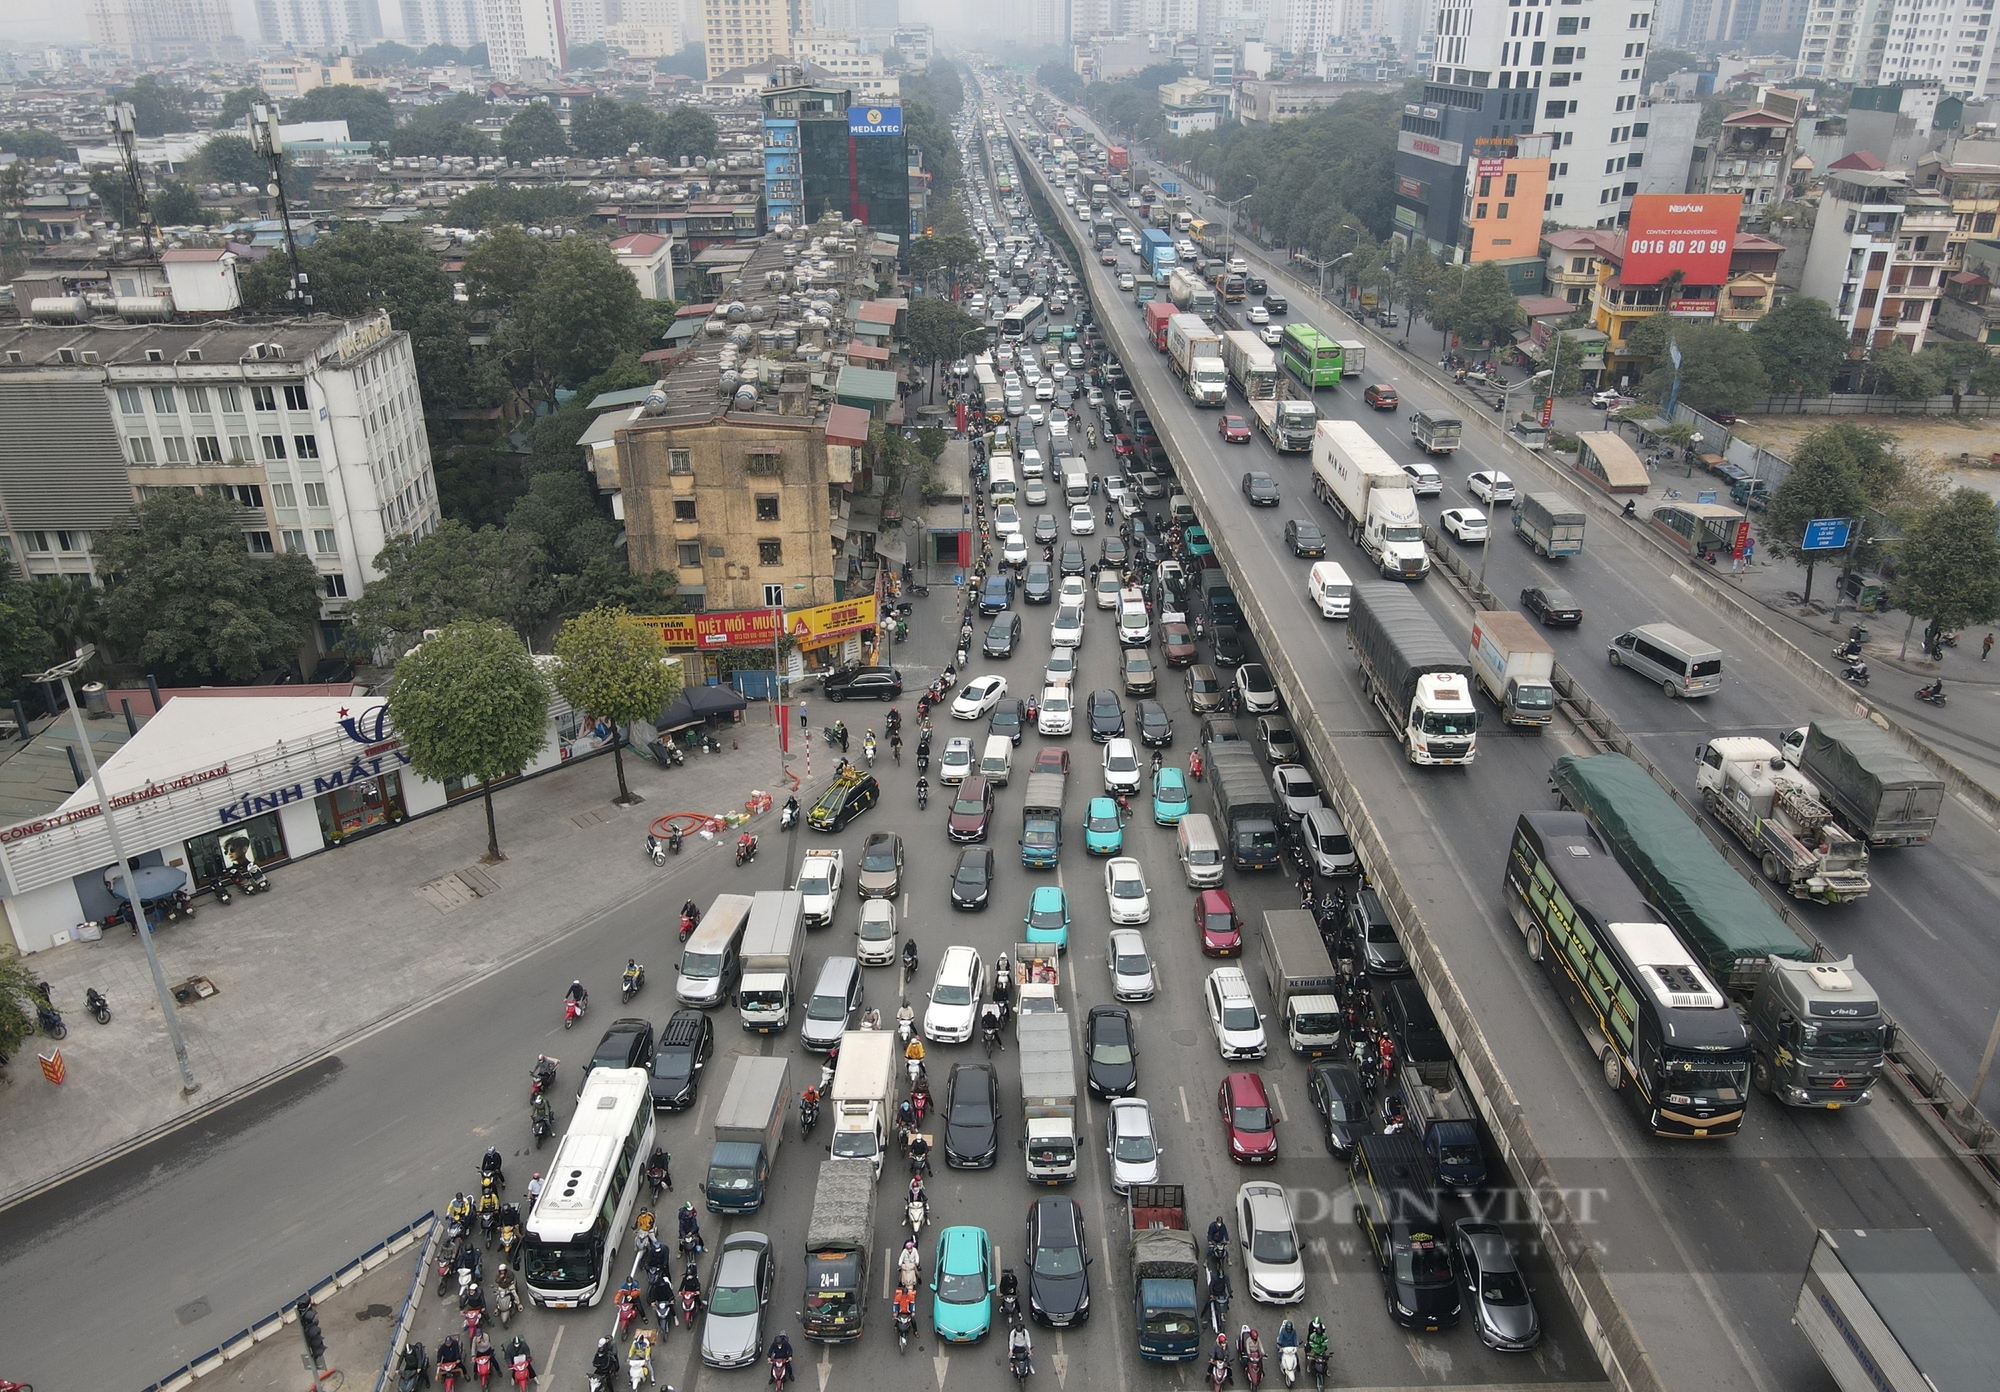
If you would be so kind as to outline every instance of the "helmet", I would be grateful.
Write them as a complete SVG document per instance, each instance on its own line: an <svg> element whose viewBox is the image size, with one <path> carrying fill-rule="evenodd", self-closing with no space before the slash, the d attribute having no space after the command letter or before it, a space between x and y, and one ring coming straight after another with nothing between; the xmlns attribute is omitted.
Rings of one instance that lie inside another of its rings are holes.
<svg viewBox="0 0 2000 1392"><path fill-rule="evenodd" d="M698 1275L698 1269L696 1261L689 1261L684 1274L691 1276Z"/></svg>
<svg viewBox="0 0 2000 1392"><path fill-rule="evenodd" d="M509 1269L506 1263L501 1263L498 1267L498 1273L502 1275L506 1275Z"/></svg>

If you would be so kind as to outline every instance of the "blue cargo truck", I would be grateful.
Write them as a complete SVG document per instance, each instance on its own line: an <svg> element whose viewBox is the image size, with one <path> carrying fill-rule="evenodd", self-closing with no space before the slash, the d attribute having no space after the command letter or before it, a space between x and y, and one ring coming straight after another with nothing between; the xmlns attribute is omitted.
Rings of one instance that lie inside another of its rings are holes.
<svg viewBox="0 0 2000 1392"><path fill-rule="evenodd" d="M1157 283L1164 285L1178 263L1171 237L1166 231L1158 228L1147 228L1142 235L1141 252L1143 260Z"/></svg>

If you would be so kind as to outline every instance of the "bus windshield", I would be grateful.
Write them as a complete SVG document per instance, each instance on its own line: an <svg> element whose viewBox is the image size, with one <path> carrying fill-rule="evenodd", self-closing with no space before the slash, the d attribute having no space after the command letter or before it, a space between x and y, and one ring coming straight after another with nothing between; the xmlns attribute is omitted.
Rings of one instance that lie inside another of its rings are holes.
<svg viewBox="0 0 2000 1392"><path fill-rule="evenodd" d="M1715 1093L1720 1097L1732 1099L1741 1096L1747 1079L1748 1062L1744 1055L1735 1051L1713 1053L1668 1049L1662 1053L1663 1081L1676 1089Z"/></svg>
<svg viewBox="0 0 2000 1392"><path fill-rule="evenodd" d="M549 1242L529 1235L522 1247L522 1274L528 1283L537 1289L549 1291L581 1291L590 1288L598 1281L603 1257L601 1246L594 1233L570 1242Z"/></svg>

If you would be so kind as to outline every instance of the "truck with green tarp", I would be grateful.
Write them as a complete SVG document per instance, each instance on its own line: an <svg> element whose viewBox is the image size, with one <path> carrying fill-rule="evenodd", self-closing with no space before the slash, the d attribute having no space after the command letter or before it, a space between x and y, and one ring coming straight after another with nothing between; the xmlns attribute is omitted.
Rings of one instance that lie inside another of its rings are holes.
<svg viewBox="0 0 2000 1392"><path fill-rule="evenodd" d="M1755 887L1731 866L1692 819L1642 767L1622 754L1565 756L1556 760L1551 777L1564 806L1586 815L1648 900L1715 979L1736 995L1753 996L1771 957L1812 961L1813 950L1794 933Z"/></svg>

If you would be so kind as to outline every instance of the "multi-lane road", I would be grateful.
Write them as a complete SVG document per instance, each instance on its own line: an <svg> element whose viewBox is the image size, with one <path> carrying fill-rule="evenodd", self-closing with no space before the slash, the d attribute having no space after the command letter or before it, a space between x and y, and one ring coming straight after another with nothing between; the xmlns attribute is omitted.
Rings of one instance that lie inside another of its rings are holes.
<svg viewBox="0 0 2000 1392"><path fill-rule="evenodd" d="M1489 725L1473 768L1451 772L1410 767L1362 699L1339 625L1322 622L1303 599L1303 567L1279 541L1285 516L1331 521L1310 497L1304 456L1277 457L1264 443L1222 445L1213 414L1188 403L1163 358L1144 341L1130 297L1115 294L1114 275L1085 257L1086 272L1122 361L1206 520L1225 534L1238 575L1283 634L1282 646L1442 949L1454 977L1567 1188L1602 1191L1595 1222L1615 1288L1669 1386L1823 1387L1825 1376L1786 1318L1817 1225L1936 1224L1974 1265L1988 1232L1971 1237L1957 1223L1958 1181L1892 1103L1835 1116L1756 1107L1744 1135L1724 1148L1697 1149L1649 1140L1601 1086L1566 1014L1525 958L1497 893L1505 840L1520 809L1547 805L1549 764L1558 753L1589 751L1560 732L1540 737ZM1615 525L1593 519L1584 556L1561 566L1539 561L1506 535L1503 508L1487 581L1503 597L1536 580L1561 584L1582 596L1589 615L1579 633L1551 635L1562 659L1661 765L1686 779L1696 743L1719 733L1774 733L1834 713L1740 630L1684 595L1663 558ZM1940 837L1921 851L1875 857L1877 894L1855 907L1809 913L1816 929L1856 957L1896 1010L1961 1077L1971 1073L1991 1022L2000 955L1981 925L1993 919L1993 832L1960 804L1950 805ZM1671 618L1717 641L1729 655L1724 694L1701 704L1673 702L1604 663L1603 643L1628 624ZM1468 446L1443 464L1447 492L1424 507L1481 506L1462 487L1470 470L1501 466L1532 487L1541 483L1469 431ZM1318 394L1321 413L1360 419L1397 459L1415 458L1401 416L1379 416L1361 406L1358 381ZM1384 358L1368 374L1398 387L1406 408L1456 408L1421 377ZM1470 610L1440 576L1417 590L1448 632L1467 634ZM1249 508L1236 481L1252 465L1271 471L1287 492L1277 511ZM1345 338L1355 327L1295 292L1294 311ZM1332 554L1365 575L1358 553L1337 542Z"/></svg>

